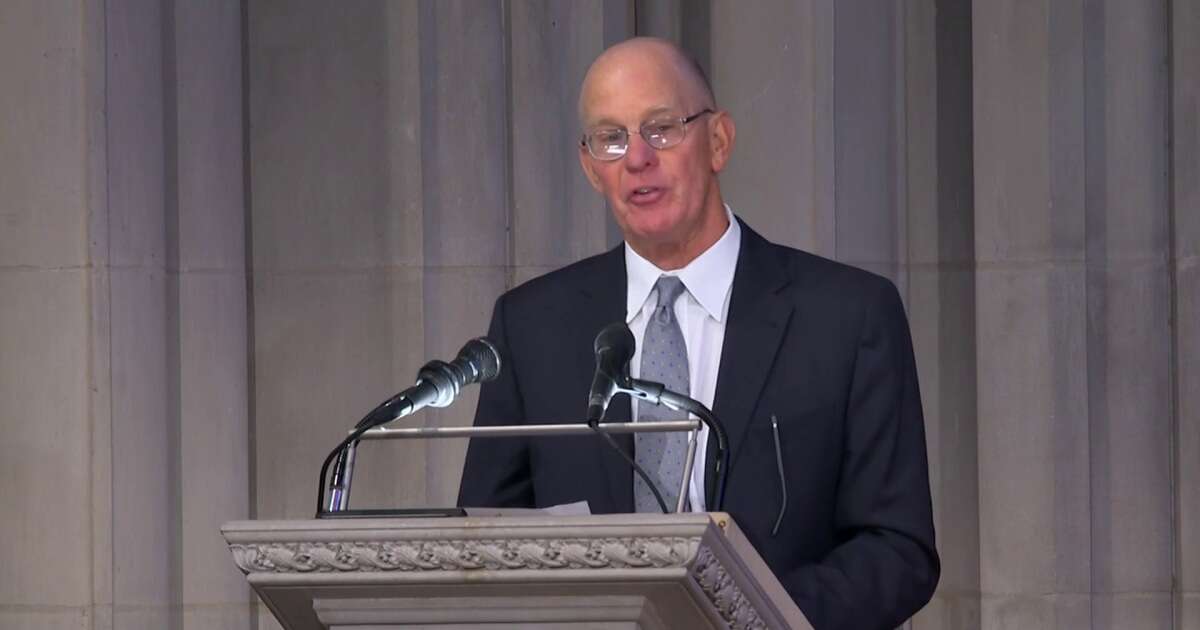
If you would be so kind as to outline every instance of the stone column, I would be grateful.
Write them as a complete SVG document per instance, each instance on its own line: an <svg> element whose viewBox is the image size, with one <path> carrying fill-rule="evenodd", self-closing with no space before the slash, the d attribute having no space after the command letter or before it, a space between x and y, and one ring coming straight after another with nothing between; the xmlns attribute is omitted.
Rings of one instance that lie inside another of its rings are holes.
<svg viewBox="0 0 1200 630"><path fill-rule="evenodd" d="M906 300L915 347L925 416L936 532L942 567L940 585L931 603L913 619L912 628L953 630L979 628L980 585L976 366L977 362L976 333L972 138L971 11L967 2L905 2L904 151L905 238L901 244L907 287Z"/></svg>
<svg viewBox="0 0 1200 630"><path fill-rule="evenodd" d="M1167 197L1167 148L1166 16L1164 3L987 2L974 2L974 41L977 293L982 619L984 628L1068 627L1161 628L1171 624L1172 539L1170 341L1169 224Z"/></svg>
<svg viewBox="0 0 1200 630"><path fill-rule="evenodd" d="M108 288L93 294L94 308L101 309L108 329L95 331L106 347L99 387L108 392L109 442L94 450L97 465L110 475L101 527L107 531L98 551L112 554L95 578L110 590L111 618L102 625L117 628L161 628L176 625L172 608L179 605L180 549L178 442L179 343L178 280L170 271L177 248L172 187L167 175L174 172L173 140L168 134L167 73L171 72L170 50L173 42L169 4L119 0L105 6L107 205L93 220L92 263Z"/></svg>
<svg viewBox="0 0 1200 630"><path fill-rule="evenodd" d="M247 365L241 148L240 7L235 1L176 8L175 4L121 0L102 4L9 3L0 12L8 76L17 77L1 102L6 120L27 121L10 127L2 157L6 214L0 249L0 278L6 298L0 314L0 415L14 440L4 440L4 492L11 516L0 523L14 553L5 557L0 622L5 628L118 628L249 627L249 590L229 562L217 529L220 522L248 516L246 369Z"/></svg>
<svg viewBox="0 0 1200 630"><path fill-rule="evenodd" d="M182 629L250 629L250 593L243 576L230 561L218 529L223 522L250 516L250 501L248 308L246 266L246 193L243 158L242 7L237 0L173 3L174 48L167 125L175 158L166 161L175 171L168 174L168 239L174 238L176 260L169 264L177 306L178 382L178 442L171 450L178 477L178 495L179 593Z"/></svg>
<svg viewBox="0 0 1200 630"><path fill-rule="evenodd" d="M1171 161L1172 250L1170 255L1174 295L1172 319L1174 331L1173 347L1175 443L1173 484L1177 530L1174 534L1176 575L1175 627L1185 630L1200 630L1200 484L1195 483L1200 477L1200 4L1194 0L1172 0L1170 9Z"/></svg>
<svg viewBox="0 0 1200 630"><path fill-rule="evenodd" d="M105 503L93 490L108 488L102 481L93 482L93 470L108 444L103 426L93 425L93 414L107 395L93 387L92 356L97 350L90 304L94 278L90 272L89 207L105 199L92 180L104 163L103 122L103 85L98 83L97 66L103 68L103 16L75 4L29 1L0 4L0 119L5 120L0 138L0 375L0 500L5 507L0 529L0 627L16 630L89 629L106 594L93 575L108 559L96 546L93 507ZM101 456L93 459L93 447L101 448Z"/></svg>

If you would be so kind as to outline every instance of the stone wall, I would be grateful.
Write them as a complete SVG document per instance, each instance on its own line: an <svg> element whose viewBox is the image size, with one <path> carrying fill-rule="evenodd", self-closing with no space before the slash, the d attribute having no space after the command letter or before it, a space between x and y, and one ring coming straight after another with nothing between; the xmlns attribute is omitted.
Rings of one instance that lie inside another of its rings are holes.
<svg viewBox="0 0 1200 630"><path fill-rule="evenodd" d="M0 441L0 538L0 628L272 628L219 540L219 523L242 518L308 518L314 510L318 462L356 417L409 382L424 359L448 356L485 329L493 298L510 286L613 245L620 234L577 167L576 89L588 62L607 45L638 33L675 38L697 54L738 125L738 145L721 185L733 210L770 238L885 274L899 285L910 315L922 386L943 577L935 600L910 623L913 628L1200 628L1200 386L1200 5L1194 0L1144 2L792 0L681 2L677 0L362 1L15 0L0 5L0 412L6 438ZM371 443L361 447L354 497L356 507L451 503L466 444ZM416 424L468 424L475 392L451 408L418 414Z"/></svg>

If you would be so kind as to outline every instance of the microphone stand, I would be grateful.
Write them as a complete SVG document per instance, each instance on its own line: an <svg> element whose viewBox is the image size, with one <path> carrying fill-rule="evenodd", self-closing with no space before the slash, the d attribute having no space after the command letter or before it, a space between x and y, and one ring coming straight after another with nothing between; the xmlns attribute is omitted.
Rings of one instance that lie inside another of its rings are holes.
<svg viewBox="0 0 1200 630"><path fill-rule="evenodd" d="M317 517L327 512L341 512L348 509L349 498L357 445L361 437L366 431L409 414L412 407L396 409L407 400L403 391L378 406L360 420L353 431L336 447L326 457L321 468L318 483ZM329 497L328 507L324 507L325 495L325 479L331 462L334 468L328 487Z"/></svg>
<svg viewBox="0 0 1200 630"><path fill-rule="evenodd" d="M661 383L639 379L629 378L623 380L624 384L618 384L617 391L657 405L662 405L674 410L683 410L695 415L707 426L717 439L716 487L713 505L709 507L709 511L721 511L723 508L729 462L729 454L727 437L723 424L706 406L696 400L668 389Z"/></svg>

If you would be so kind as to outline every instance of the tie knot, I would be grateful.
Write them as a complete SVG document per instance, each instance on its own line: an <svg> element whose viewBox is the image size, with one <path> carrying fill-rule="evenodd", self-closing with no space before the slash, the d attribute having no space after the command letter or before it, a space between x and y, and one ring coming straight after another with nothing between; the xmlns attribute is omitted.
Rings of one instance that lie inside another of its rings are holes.
<svg viewBox="0 0 1200 630"><path fill-rule="evenodd" d="M676 276L669 276L663 275L657 281L655 287L658 293L657 308L672 307L675 301L685 289L681 280Z"/></svg>

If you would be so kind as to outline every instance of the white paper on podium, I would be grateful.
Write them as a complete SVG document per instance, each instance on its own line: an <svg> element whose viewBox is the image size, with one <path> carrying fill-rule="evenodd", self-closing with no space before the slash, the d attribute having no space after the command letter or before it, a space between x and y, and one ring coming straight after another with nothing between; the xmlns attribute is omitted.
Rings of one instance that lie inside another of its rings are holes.
<svg viewBox="0 0 1200 630"><path fill-rule="evenodd" d="M468 516L481 517L499 516L503 517L512 516L580 516L591 515L590 506L586 500L572 503L562 504L539 509L533 508L494 508L484 507L478 508L466 507L462 508Z"/></svg>

